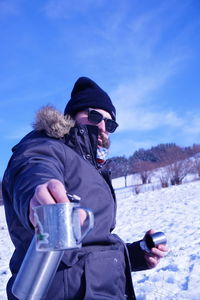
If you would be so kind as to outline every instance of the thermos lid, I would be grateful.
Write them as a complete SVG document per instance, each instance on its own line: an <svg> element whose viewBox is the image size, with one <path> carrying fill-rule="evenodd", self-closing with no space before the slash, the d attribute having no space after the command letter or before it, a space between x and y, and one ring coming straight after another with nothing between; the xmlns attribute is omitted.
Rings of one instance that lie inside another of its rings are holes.
<svg viewBox="0 0 200 300"><path fill-rule="evenodd" d="M164 233L162 232L158 232L151 234L147 234L145 238L145 241L148 248L150 249L157 246L157 245L161 244L165 244L167 243L167 239Z"/></svg>

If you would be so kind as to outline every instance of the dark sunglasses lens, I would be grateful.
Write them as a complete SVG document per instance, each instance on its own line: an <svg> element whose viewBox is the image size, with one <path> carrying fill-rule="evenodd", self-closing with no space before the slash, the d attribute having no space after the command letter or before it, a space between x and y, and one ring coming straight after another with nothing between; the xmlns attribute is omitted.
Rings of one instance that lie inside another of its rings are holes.
<svg viewBox="0 0 200 300"><path fill-rule="evenodd" d="M96 124L100 123L102 121L103 117L98 111L92 110L88 112L88 120Z"/></svg>
<svg viewBox="0 0 200 300"><path fill-rule="evenodd" d="M107 131L111 133L113 133L116 129L118 126L118 125L114 120L110 119L106 119L105 124L106 128L106 132Z"/></svg>
<svg viewBox="0 0 200 300"><path fill-rule="evenodd" d="M103 118L103 115L97 111L95 110L89 110L88 113L88 120L93 123L96 124L100 123L103 119L105 120L106 131L111 132L109 133L113 133L116 129L118 126L118 125L114 120L110 119Z"/></svg>

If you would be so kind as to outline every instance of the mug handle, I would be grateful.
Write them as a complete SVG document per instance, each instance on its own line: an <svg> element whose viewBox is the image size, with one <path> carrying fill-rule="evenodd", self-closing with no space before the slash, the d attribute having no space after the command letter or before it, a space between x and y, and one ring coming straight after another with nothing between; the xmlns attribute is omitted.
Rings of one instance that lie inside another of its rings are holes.
<svg viewBox="0 0 200 300"><path fill-rule="evenodd" d="M77 240L77 244L80 244L87 235L92 229L94 226L94 217L93 212L89 209L84 208L80 207L76 207L73 209L78 210L76 209L80 210L81 209L85 211L87 215L87 216L89 219L89 223L87 228L80 238L78 239Z"/></svg>

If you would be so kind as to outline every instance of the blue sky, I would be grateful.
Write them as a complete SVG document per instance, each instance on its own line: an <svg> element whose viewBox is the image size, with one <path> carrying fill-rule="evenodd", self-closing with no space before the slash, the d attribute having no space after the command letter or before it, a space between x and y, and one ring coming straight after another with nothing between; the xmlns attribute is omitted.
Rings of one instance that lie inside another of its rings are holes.
<svg viewBox="0 0 200 300"><path fill-rule="evenodd" d="M182 146L188 146L194 143L200 143L200 113L199 109L200 91L200 0L194 0L92 0L75 0L71 1L63 0L28 0L0 0L0 133L1 137L0 154L0 179L11 154L11 147L19 141L31 128L37 109L47 104L52 104L59 110L63 111L66 103L69 99L74 82L81 76L86 76L90 77L109 93L117 109L117 119L120 126L116 133L111 136L112 144L110 156L123 155L129 156L136 150L140 148L147 148L162 143L174 142Z"/></svg>

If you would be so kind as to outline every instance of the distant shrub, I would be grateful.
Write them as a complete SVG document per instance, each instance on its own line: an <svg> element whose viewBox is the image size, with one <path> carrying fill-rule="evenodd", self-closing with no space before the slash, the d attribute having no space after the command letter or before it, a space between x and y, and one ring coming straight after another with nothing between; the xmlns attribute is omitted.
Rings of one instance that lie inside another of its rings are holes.
<svg viewBox="0 0 200 300"><path fill-rule="evenodd" d="M168 174L171 185L177 185L182 184L182 182L183 180L190 171L191 167L191 164L189 160L179 160L181 161L177 161L170 165L166 167L167 173Z"/></svg>
<svg viewBox="0 0 200 300"><path fill-rule="evenodd" d="M140 193L140 189L139 185L135 185L133 188L133 192L136 194L139 194Z"/></svg>

